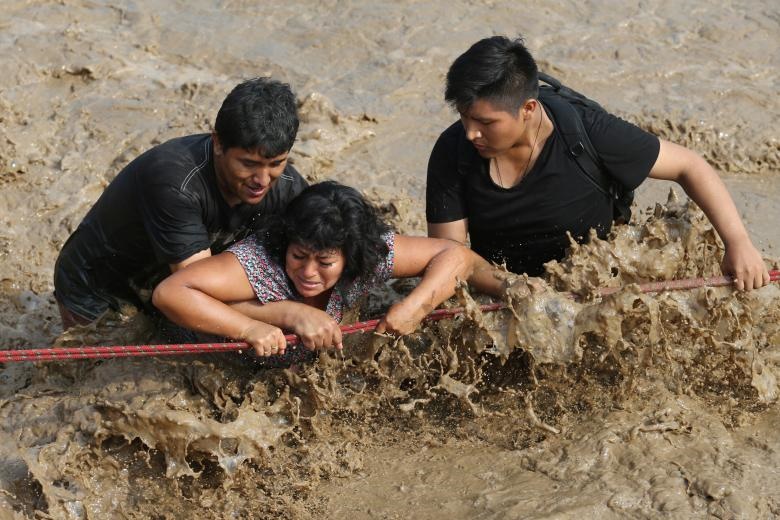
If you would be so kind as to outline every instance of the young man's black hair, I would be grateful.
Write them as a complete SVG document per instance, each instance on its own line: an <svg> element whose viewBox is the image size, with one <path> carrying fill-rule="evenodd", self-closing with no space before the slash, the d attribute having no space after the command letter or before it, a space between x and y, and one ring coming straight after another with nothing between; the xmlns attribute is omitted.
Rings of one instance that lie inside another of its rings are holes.
<svg viewBox="0 0 780 520"><path fill-rule="evenodd" d="M215 130L223 149L239 147L249 150L256 150L266 157L275 157L289 151L292 147L298 130L299 122L295 97L288 84L263 77L259 77L240 83L226 97L216 117Z"/></svg>
<svg viewBox="0 0 780 520"><path fill-rule="evenodd" d="M449 70L446 79L445 100L460 112L466 111L477 99L484 99L511 113L516 113L526 100L538 97L538 71L536 63L521 38L512 40L503 36L496 36L478 41L454 61Z"/></svg>

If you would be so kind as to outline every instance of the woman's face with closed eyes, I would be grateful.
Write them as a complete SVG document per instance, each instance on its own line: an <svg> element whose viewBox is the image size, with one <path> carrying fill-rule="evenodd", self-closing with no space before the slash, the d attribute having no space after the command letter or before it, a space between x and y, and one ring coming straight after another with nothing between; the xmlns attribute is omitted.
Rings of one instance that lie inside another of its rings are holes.
<svg viewBox="0 0 780 520"><path fill-rule="evenodd" d="M288 246L285 257L285 271L293 283L298 293L305 298L315 297L333 288L341 277L345 266L345 259L341 249L336 249L317 251L312 250L302 245L293 243Z"/></svg>

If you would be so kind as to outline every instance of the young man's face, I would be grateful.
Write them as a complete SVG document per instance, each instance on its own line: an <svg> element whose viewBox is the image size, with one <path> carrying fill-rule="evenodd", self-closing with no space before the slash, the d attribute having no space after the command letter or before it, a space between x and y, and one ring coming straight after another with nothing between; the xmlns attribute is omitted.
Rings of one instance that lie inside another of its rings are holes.
<svg viewBox="0 0 780 520"><path fill-rule="evenodd" d="M215 134L213 138L214 150L214 162L219 188L228 205L233 206L243 203L252 205L260 202L283 172L288 160L287 152L272 158L265 157L255 150L247 150L239 147L223 148Z"/></svg>
<svg viewBox="0 0 780 520"><path fill-rule="evenodd" d="M514 146L519 142L525 128L525 121L522 116L524 108L520 108L517 114L513 114L502 108L498 107L486 99L477 99L468 109L460 113L462 123L466 132L467 139L474 145L480 155L485 158L491 158L502 154Z"/></svg>

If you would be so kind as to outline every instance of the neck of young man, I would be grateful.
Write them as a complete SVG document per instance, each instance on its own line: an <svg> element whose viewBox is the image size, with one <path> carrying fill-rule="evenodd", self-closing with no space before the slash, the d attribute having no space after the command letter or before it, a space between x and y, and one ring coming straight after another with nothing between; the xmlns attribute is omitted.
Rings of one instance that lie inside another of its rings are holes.
<svg viewBox="0 0 780 520"><path fill-rule="evenodd" d="M552 123L546 116L545 112L540 103L537 103L537 107L533 112L531 116L525 124L525 129L515 145L508 150L506 156L519 162L523 162L528 159L530 150L537 152L542 148L545 140L552 133Z"/></svg>
<svg viewBox="0 0 780 520"><path fill-rule="evenodd" d="M500 184L506 188L517 185L532 168L546 141L553 129L552 123L545 113L540 103L537 108L526 123L524 131L517 143L503 153L494 157L492 168L500 171L500 175L496 172L494 177L500 177Z"/></svg>

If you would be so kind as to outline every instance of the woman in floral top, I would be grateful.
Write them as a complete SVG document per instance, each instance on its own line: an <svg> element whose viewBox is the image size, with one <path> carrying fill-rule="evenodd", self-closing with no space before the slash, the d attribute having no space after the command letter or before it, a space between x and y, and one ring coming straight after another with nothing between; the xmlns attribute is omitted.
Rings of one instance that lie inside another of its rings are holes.
<svg viewBox="0 0 780 520"><path fill-rule="evenodd" d="M453 294L457 280L466 280L480 291L495 295L501 293L502 281L494 276L495 269L468 248L452 241L395 234L380 218L375 208L354 189L334 182L324 182L309 187L292 200L282 215L271 220L263 231L236 244L223 253L201 260L173 274L156 287L153 297L153 304L175 323L197 331L229 337L248 342L259 356L284 354L287 348L283 330L295 333L309 351L343 346L339 323L344 311L370 290L392 278L422 276L418 286L404 299L392 306L375 331L405 334L413 331L430 311Z"/></svg>

